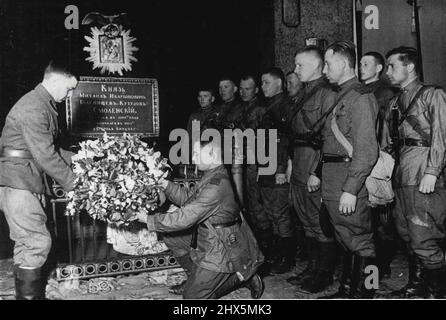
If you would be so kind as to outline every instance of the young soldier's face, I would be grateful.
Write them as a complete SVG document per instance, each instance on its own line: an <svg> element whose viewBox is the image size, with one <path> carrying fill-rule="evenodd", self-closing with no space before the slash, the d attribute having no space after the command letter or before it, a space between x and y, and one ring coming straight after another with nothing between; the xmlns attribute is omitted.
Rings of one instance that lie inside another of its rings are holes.
<svg viewBox="0 0 446 320"><path fill-rule="evenodd" d="M281 92L282 83L281 79L273 77L272 75L268 74L263 74L262 77L262 90L266 98L267 97L272 97Z"/></svg>
<svg viewBox="0 0 446 320"><path fill-rule="evenodd" d="M297 75L295 74L297 73L292 73L288 75L286 79L286 83L288 94L292 97L296 96L298 92L299 92L302 86L302 84Z"/></svg>
<svg viewBox="0 0 446 320"><path fill-rule="evenodd" d="M52 94L54 95L53 97L56 102L59 103L63 101L68 97L69 97L72 92L76 87L78 82L74 76L68 76L63 74L55 73L51 76L51 82L53 85L53 89Z"/></svg>
<svg viewBox="0 0 446 320"><path fill-rule="evenodd" d="M231 101L234 97L237 90L237 88L232 81L228 80L224 80L219 82L219 93L223 101L226 102Z"/></svg>
<svg viewBox="0 0 446 320"><path fill-rule="evenodd" d="M198 102L201 108L206 108L210 106L214 101L214 97L211 92L207 91L199 91L198 96Z"/></svg>
<svg viewBox="0 0 446 320"><path fill-rule="evenodd" d="M387 68L388 68L386 73L389 79L392 84L397 85L401 84L407 80L409 76L408 66L403 65L403 61L399 60L399 54L395 54L390 56L389 56L387 60Z"/></svg>
<svg viewBox="0 0 446 320"><path fill-rule="evenodd" d="M240 96L243 101L248 102L252 100L256 95L258 91L258 89L255 84L255 83L252 79L248 79L246 80L241 80L240 85Z"/></svg>
<svg viewBox="0 0 446 320"><path fill-rule="evenodd" d="M295 72L297 75L299 80L303 82L307 82L312 80L315 76L318 70L319 66L319 60L313 55L307 52L303 52L296 55L295 60Z"/></svg>
<svg viewBox="0 0 446 320"><path fill-rule="evenodd" d="M379 78L379 72L381 71L382 67L381 65L377 63L376 59L372 56L364 56L361 58L360 65L360 69L361 81L365 82L366 81Z"/></svg>
<svg viewBox="0 0 446 320"><path fill-rule="evenodd" d="M341 58L341 56L337 54L331 49L326 52L324 57L325 59L325 63L323 71L330 83L336 83L336 84L340 81L344 74L344 70L346 62L345 60Z"/></svg>

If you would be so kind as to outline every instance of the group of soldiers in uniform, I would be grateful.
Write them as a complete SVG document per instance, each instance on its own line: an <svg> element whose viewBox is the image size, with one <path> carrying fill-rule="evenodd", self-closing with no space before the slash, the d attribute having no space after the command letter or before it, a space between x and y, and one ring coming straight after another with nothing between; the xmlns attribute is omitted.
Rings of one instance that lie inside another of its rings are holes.
<svg viewBox="0 0 446 320"><path fill-rule="evenodd" d="M300 289L312 293L322 292L333 283L335 267L341 262L340 288L331 298L374 298L377 292L366 280L371 269L377 266L380 277L390 276L391 244L395 238L391 230L393 226L407 248L409 276L407 285L391 294L400 297L442 298L445 293L446 269L445 255L440 242L445 238L446 190L444 173L446 141L446 93L438 86L424 85L420 80L420 63L417 50L410 47L399 47L388 51L386 60L377 52L367 52L360 60L361 83L356 77L356 47L349 41L338 41L323 50L315 46L306 46L294 56L295 70L286 75L277 67L262 72L260 89L255 75L242 76L238 87L229 77L223 77L219 83L220 104L216 104L213 89L203 88L198 92L199 111L190 116L188 127L192 131L194 119L200 121L200 129L264 129L278 134L276 141L265 141L265 155L272 142L277 148L277 165L274 174L261 174L262 161L226 164L223 160L224 148L218 141L194 141L192 158L204 175L195 188L189 189L163 179L160 183L160 194L178 206L175 210L148 215L140 212L138 220L160 234L188 275L187 281L170 289L175 293L194 299L219 298L240 287L247 287L255 300L262 296L264 284L259 273L282 274L293 270L296 256L296 221L300 221L305 234L308 264L304 271L286 280ZM71 154L60 147L56 104L65 100L77 85L77 79L65 63L51 61L45 69L42 82L18 101L7 116L0 140L0 210L4 212L14 243L14 274L17 299L41 299L45 297L45 267L51 247L51 236L46 226L44 195L49 192L45 177L50 176L67 191L73 191L75 178L71 168ZM394 202L372 208L366 182L383 151L393 154L396 165L392 175ZM384 72L390 85L381 79Z"/></svg>
<svg viewBox="0 0 446 320"><path fill-rule="evenodd" d="M380 279L390 276L396 230L407 248L409 267L409 279L407 285L391 294L398 297L442 297L446 288L445 257L439 243L445 236L443 223L446 213L444 174L446 136L446 94L440 87L423 85L419 78L420 61L416 48L400 47L390 50L385 57L376 52L368 52L361 57L359 67L360 81L356 75L356 53L354 44L348 41L337 41L323 50L316 46L307 46L297 52L294 58L295 70L285 75L281 69L274 67L262 72L259 85L256 75L244 75L238 85L230 77L222 77L219 82L220 103L215 103L216 95L210 87L201 87L198 92L198 101L201 108L189 117L188 128L190 133L193 121L199 121L201 129L273 129L277 130L277 169L274 175L259 175L259 163L227 166L238 201L255 234L268 266L263 272L271 274L282 274L293 270L298 250L303 244L298 239L299 223L304 231L307 265L304 271L286 280L301 290L312 293L322 292L333 283L335 269L338 263L342 264L339 291L331 298L373 298L376 294L375 288L365 284L367 266L377 266ZM395 199L391 204L371 208L365 182L375 165L382 149L394 157L396 165L392 177Z"/></svg>

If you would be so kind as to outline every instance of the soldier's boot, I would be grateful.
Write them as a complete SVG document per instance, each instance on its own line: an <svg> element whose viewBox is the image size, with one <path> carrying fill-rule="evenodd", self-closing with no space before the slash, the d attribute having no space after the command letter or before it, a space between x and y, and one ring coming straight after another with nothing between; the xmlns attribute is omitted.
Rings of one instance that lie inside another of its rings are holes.
<svg viewBox="0 0 446 320"><path fill-rule="evenodd" d="M259 247L263 254L265 258L265 262L259 268L258 272L263 276L269 275L271 268L271 266L277 259L278 254L276 248L276 242L277 242L276 238L272 233L270 229L260 230L256 233L256 237L258 241Z"/></svg>
<svg viewBox="0 0 446 320"><path fill-rule="evenodd" d="M292 270L295 264L295 258L294 260L295 254L294 239L291 237L286 237L282 238L279 238L277 250L280 252L280 258L272 265L270 273L273 275L283 274Z"/></svg>
<svg viewBox="0 0 446 320"><path fill-rule="evenodd" d="M254 299L260 299L264 291L264 284L261 278L258 274L254 274L249 280L242 284L251 291L251 297Z"/></svg>
<svg viewBox="0 0 446 320"><path fill-rule="evenodd" d="M318 250L317 241L313 238L307 238L306 242L308 251L308 262L306 268L300 273L285 280L291 284L292 284L297 286L302 284L303 281L307 278L311 276L316 268L316 259L318 254Z"/></svg>
<svg viewBox="0 0 446 320"><path fill-rule="evenodd" d="M445 278L446 274L445 272L445 268L438 269L426 269L423 274L423 277L425 281L426 291L424 298L431 299L441 299L445 297Z"/></svg>
<svg viewBox="0 0 446 320"><path fill-rule="evenodd" d="M356 299L374 299L376 289L368 287L365 280L370 275L366 273L365 270L367 266L376 264L376 258L372 257L364 257L354 253L353 260L353 268L351 277L351 281L350 294L349 298Z"/></svg>
<svg viewBox="0 0 446 320"><path fill-rule="evenodd" d="M376 253L377 257L376 258L377 266L379 270L379 276L380 280L390 278L391 274L391 267L390 265L393 259L395 252L395 240L377 240L376 243Z"/></svg>
<svg viewBox="0 0 446 320"><path fill-rule="evenodd" d="M422 266L419 260L414 254L410 254L408 258L409 276L407 285L400 289L391 292L391 295L401 298L423 297L426 293L426 288L424 282L422 278Z"/></svg>
<svg viewBox="0 0 446 320"><path fill-rule="evenodd" d="M324 290L333 283L333 277L335 265L336 253L336 244L333 242L316 242L319 248L318 252L318 256L316 260L316 269L313 275L304 280L302 283L301 289L311 293L315 293L320 292Z"/></svg>
<svg viewBox="0 0 446 320"><path fill-rule="evenodd" d="M299 225L296 229L296 240L295 259L300 261L304 261L308 259L308 252L304 228L300 226Z"/></svg>
<svg viewBox="0 0 446 320"><path fill-rule="evenodd" d="M242 283L238 277L234 272L223 285L220 286L215 292L211 298L216 299L218 299L224 296L241 287Z"/></svg>
<svg viewBox="0 0 446 320"><path fill-rule="evenodd" d="M275 252L274 247L276 243L276 240L271 231L271 230L268 229L264 230L260 230L258 233L257 237L260 249L264 255L265 257L265 261L269 263L271 263L276 260L275 259L275 254L276 256L277 252Z"/></svg>
<svg viewBox="0 0 446 320"><path fill-rule="evenodd" d="M353 261L353 254L350 252L344 251L342 258L342 271L340 281L340 285L338 291L334 294L322 297L322 298L327 299L347 299L350 297L352 281Z"/></svg>
<svg viewBox="0 0 446 320"><path fill-rule="evenodd" d="M16 294L16 300L45 300L45 288L41 274L41 268L36 268L30 269L22 268L15 264L14 269L15 286Z"/></svg>
<svg viewBox="0 0 446 320"><path fill-rule="evenodd" d="M182 268L184 269L187 276L188 277L190 276L193 265L193 263L191 259L189 254L186 255L177 257L177 261ZM169 292L177 295L181 295L183 293L185 285L187 281L186 279L179 284L171 286L168 290Z"/></svg>
<svg viewBox="0 0 446 320"><path fill-rule="evenodd" d="M245 287L249 289L253 299L258 299L262 296L264 289L264 285L262 280L258 274L254 274L248 281L243 282L239 279L235 273L233 273L224 284L217 289L212 298L218 299L224 296L241 287Z"/></svg>

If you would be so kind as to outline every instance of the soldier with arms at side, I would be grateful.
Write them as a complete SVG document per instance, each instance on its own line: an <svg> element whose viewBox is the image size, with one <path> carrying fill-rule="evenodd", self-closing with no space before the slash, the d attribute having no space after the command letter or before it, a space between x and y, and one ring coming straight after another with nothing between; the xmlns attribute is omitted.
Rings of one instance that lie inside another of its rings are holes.
<svg viewBox="0 0 446 320"><path fill-rule="evenodd" d="M324 234L320 224L321 197L320 186L321 181L317 169L319 165L321 145L309 140L306 136L315 124L319 126L312 131L318 132L321 126L316 123L331 106L335 102L336 94L330 87L322 73L323 63L323 54L319 48L314 46L308 46L298 51L295 57L296 73L300 81L305 84L304 93L298 102L290 124L293 141L293 152L292 171L290 185L292 202L299 218L303 224L306 236L306 242L309 247L309 262L307 268L296 277L290 278L289 282L297 285L302 284L302 289L315 293L323 290L333 282L333 275L335 264L336 245L333 238Z"/></svg>
<svg viewBox="0 0 446 320"><path fill-rule="evenodd" d="M377 123L377 138L381 148L386 151L390 144L390 135L389 128L385 120L386 116L390 111L390 102L395 95L396 90L383 80L382 75L385 69L385 62L384 58L380 53L371 51L364 54L360 61L360 73L363 84L373 92L377 100L379 108ZM372 209L372 214L373 226L375 233L377 263L380 279L391 277L391 269L390 265L396 250L396 243L393 235L395 232L391 217L391 205L381 205Z"/></svg>
<svg viewBox="0 0 446 320"><path fill-rule="evenodd" d="M376 123L378 107L375 95L361 85L355 74L355 68L356 56L354 44L348 41L340 41L332 44L326 49L324 72L331 83L338 85L339 89L336 106L327 118L323 132L322 163L322 182L321 186L322 198L328 210L331 221L334 227L336 239L344 249L342 274L339 291L331 298L370 298L374 296L374 290L365 285L366 267L375 264L375 248L372 228L371 211L368 205L368 193L364 183L378 159L378 144L376 138ZM353 148L351 153L344 147L347 143ZM347 142L341 140L341 134Z"/></svg>
<svg viewBox="0 0 446 320"><path fill-rule="evenodd" d="M425 85L419 81L419 57L416 49L409 47L399 47L389 51L386 55L388 67L387 74L392 84L398 85L401 89L400 95L394 100L389 121L397 165L394 172L393 181L396 196L393 214L395 224L399 234L406 244L409 252L409 277L408 284L400 290L394 293L401 297L443 298L445 290L446 269L445 254L439 243L445 236L444 222L446 215L445 164L446 138L446 94L444 90L438 87Z"/></svg>
<svg viewBox="0 0 446 320"><path fill-rule="evenodd" d="M260 175L259 180L262 203L271 223L272 229L268 231L268 237L272 237L273 241L269 241L277 257L269 257L272 264L271 273L276 274L281 274L290 271L294 264L295 246L295 242L288 199L289 191L289 184L286 177L286 172L290 162L288 152L289 145L288 137L286 133L286 125L293 106L291 99L284 93L283 88L285 81L284 73L278 68L274 67L269 69L262 74L262 89L266 99L265 111L260 128L268 130L277 130L277 169L275 174L269 175Z"/></svg>

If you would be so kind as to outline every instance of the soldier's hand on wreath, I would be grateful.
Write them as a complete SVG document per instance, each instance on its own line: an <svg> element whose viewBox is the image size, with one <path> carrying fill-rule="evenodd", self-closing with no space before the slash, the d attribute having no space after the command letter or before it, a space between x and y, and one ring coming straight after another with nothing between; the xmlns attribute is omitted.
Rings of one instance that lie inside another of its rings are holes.
<svg viewBox="0 0 446 320"><path fill-rule="evenodd" d="M307 182L307 187L309 192L311 193L316 191L319 190L321 184L321 180L316 176L311 174Z"/></svg>
<svg viewBox="0 0 446 320"><path fill-rule="evenodd" d="M357 198L356 196L346 192L343 192L343 193L340 198L339 209L341 215L349 216L353 214L355 212L356 208L356 204Z"/></svg>
<svg viewBox="0 0 446 320"><path fill-rule="evenodd" d="M157 185L163 190L165 190L166 189L169 182L167 179L162 178L159 180L158 181Z"/></svg>
<svg viewBox="0 0 446 320"><path fill-rule="evenodd" d="M287 183L286 182L286 174L284 173L277 173L275 176L275 180L276 184L280 184L279 185Z"/></svg>
<svg viewBox="0 0 446 320"><path fill-rule="evenodd" d="M419 192L423 193L424 194L428 194L434 192L435 188L436 180L437 182L437 177L434 175L429 174L425 174L421 180L419 188Z"/></svg>

